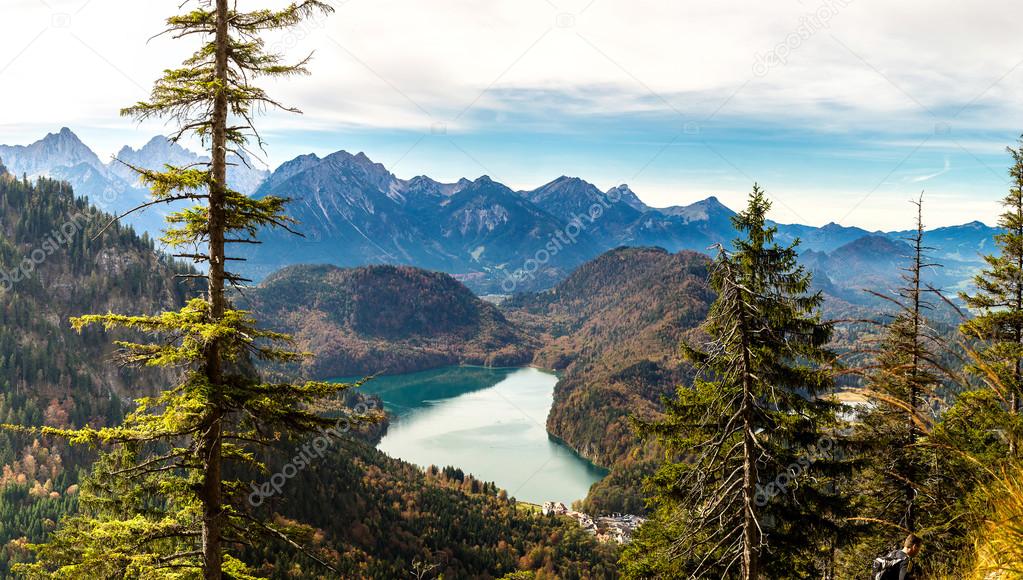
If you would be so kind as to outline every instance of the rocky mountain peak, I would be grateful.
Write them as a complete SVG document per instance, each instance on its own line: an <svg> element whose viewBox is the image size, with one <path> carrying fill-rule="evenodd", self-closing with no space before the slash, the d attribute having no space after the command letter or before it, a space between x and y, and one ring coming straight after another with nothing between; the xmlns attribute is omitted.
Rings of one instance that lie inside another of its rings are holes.
<svg viewBox="0 0 1023 580"><path fill-rule="evenodd" d="M79 139L77 135L68 128L64 126L59 132L48 134L40 140L26 146L0 146L0 154L5 158L12 171L18 174L24 173L31 176L50 175L54 167L73 167L84 163L101 170L103 166L97 155Z"/></svg>
<svg viewBox="0 0 1023 580"><path fill-rule="evenodd" d="M617 197L623 202L635 209L641 212L645 212L652 209L640 199L628 185L623 183L615 187L610 188L606 193L609 198Z"/></svg>

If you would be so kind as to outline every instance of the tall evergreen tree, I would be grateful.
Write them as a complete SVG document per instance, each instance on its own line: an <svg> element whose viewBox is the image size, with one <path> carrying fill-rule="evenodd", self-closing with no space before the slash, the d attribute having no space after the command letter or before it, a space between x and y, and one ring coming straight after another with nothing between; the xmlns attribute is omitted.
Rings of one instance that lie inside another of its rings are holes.
<svg viewBox="0 0 1023 580"><path fill-rule="evenodd" d="M859 415L853 438L858 446L860 470L855 478L857 521L866 524L861 531L864 539L849 559L855 569L862 569L881 551L888 549L909 532L922 533L942 521L941 500L931 492L936 492L935 451L927 440L937 415L934 405L943 382L952 376L940 359L948 347L940 333L930 324L929 313L943 303L937 292L924 281L927 270L940 266L929 261L924 240L922 197L914 202L917 211L915 229L906 239L912 249L901 274L903 285L891 292L867 291L893 307L890 317L870 322L880 326L880 333L873 346L867 349L871 362L862 372L865 383L865 394L871 403Z"/></svg>
<svg viewBox="0 0 1023 580"><path fill-rule="evenodd" d="M651 481L654 514L622 556L629 577L758 578L827 577L827 565L818 549L822 538L834 537L842 506L831 482L841 462L835 459L835 404L823 396L834 384L829 368L835 355L826 348L833 328L818 317L821 293L808 293L812 276L797 264L796 243L783 247L773 242L776 228L766 223L770 202L755 184L747 208L732 219L736 229L745 235L734 242L734 251L719 250L710 281L718 296L702 329L710 339L701 347L684 343L682 352L700 373L693 385L678 390L677 400L667 401L664 419L641 426L646 433L658 436L666 450L666 460Z"/></svg>
<svg viewBox="0 0 1023 580"><path fill-rule="evenodd" d="M994 237L1000 253L984 256L987 266L974 278L975 294L961 293L960 297L973 312L975 316L961 325L961 332L966 338L979 342L976 359L969 369L997 391L1011 417L1005 428L1008 435L1010 454L1017 457L1020 433L1019 416L1023 395L1023 146L1016 148L1006 148L1014 160L1009 172L1011 180L1009 192L1001 202L1005 210L1000 217L997 225L1004 230Z"/></svg>
<svg viewBox="0 0 1023 580"><path fill-rule="evenodd" d="M246 281L226 269L229 243L254 243L257 230L265 226L289 229L292 223L284 212L285 199L269 196L255 200L229 188L226 177L229 153L243 151L251 138L263 145L253 125L253 115L268 107L283 107L252 82L261 77L286 77L304 73L305 60L293 66L263 49L262 33L294 26L310 16L330 13L331 7L316 0L300 0L278 10L239 11L229 0L198 0L195 8L168 19L168 32L175 38L201 38L199 49L180 68L169 70L156 82L150 99L122 111L136 119L165 118L179 125L173 140L196 134L209 151L210 163L153 171L135 168L152 192L153 200L136 209L183 200L196 205L170 214L163 241L189 259L207 266L205 297L192 298L182 309L151 316L89 315L72 320L77 329L96 324L109 328L125 328L153 336L150 342L118 342L123 363L133 366L180 368L182 381L152 397L143 397L121 426L107 428L43 429L44 434L66 437L74 443L114 446L97 465L94 479L82 491L83 513L64 522L49 544L39 547L39 562L22 570L32 576L127 578L254 578L252 568L236 556L244 547L268 540L299 546L303 529L276 524L247 505L247 483L238 476L250 467L262 468L254 450L296 433L312 432L336 423L322 413L325 401L333 400L350 385L313 382L296 384L263 382L252 369L251 359L283 363L303 356L280 345L286 336L258 328L250 314L233 308L226 293L228 286Z"/></svg>

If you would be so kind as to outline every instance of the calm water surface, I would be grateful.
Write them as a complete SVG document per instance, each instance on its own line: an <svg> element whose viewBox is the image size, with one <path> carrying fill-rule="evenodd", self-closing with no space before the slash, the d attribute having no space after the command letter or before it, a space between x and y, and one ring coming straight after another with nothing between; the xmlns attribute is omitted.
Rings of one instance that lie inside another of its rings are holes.
<svg viewBox="0 0 1023 580"><path fill-rule="evenodd" d="M484 481L492 481L518 499L537 503L548 500L569 502L585 497L589 487L607 474L547 434L545 427L546 417L551 407L556 375L531 368L497 369L474 367L454 367L416 373L380 377L365 384L363 390L380 396L392 418L390 428L378 447L388 454L422 466L456 466Z"/></svg>

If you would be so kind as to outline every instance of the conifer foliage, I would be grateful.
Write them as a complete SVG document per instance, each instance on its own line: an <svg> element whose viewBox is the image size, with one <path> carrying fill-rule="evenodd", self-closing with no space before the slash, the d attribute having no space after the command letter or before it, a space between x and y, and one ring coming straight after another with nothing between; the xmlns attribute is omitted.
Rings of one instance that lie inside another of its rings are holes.
<svg viewBox="0 0 1023 580"><path fill-rule="evenodd" d="M287 349L288 336L258 328L250 314L233 308L225 290L246 281L226 269L231 244L257 243L254 233L263 226L290 229L292 223L284 212L285 199L270 196L253 200L227 187L227 154L243 150L251 138L262 144L253 124L253 115L269 107L285 108L251 82L261 77L285 77L304 73L305 60L293 66L264 50L261 35L331 11L330 6L315 0L302 0L279 10L240 11L229 0L198 1L192 9L168 19L168 33L175 38L202 40L198 49L180 68L169 70L156 83L150 98L121 112L138 119L163 118L178 124L174 139L196 134L209 150L210 162L186 167L165 166L164 171L137 170L143 182L151 187L153 200L139 208L185 200L195 205L171 214L163 241L185 258L206 265L206 295L190 299L181 310L150 316L103 314L82 316L71 321L78 330L91 325L135 330L152 337L150 342L118 342L122 363L142 367L169 367L180 370L181 382L139 401L122 425L108 428L44 429L44 433L108 449L82 493L83 513L65 521L48 544L38 547L38 562L21 570L29 576L128 578L255 578L253 568L236 557L247 546L268 540L299 546L303 527L276 525L273 518L259 517L245 502L248 484L237 475L262 467L257 450L295 433L310 432L336 423L322 413L326 403L350 386L315 381L300 383L264 382L252 369L251 361L289 362L304 355Z"/></svg>
<svg viewBox="0 0 1023 580"><path fill-rule="evenodd" d="M821 321L817 312L823 297L808 293L811 277L797 262L796 244L782 247L772 241L776 230L765 219L771 203L755 184L747 208L732 219L742 237L734 242L734 251L719 250L710 281L718 296L702 329L710 339L702 346L683 344L683 353L701 374L692 386L679 388L677 400L667 401L665 419L642 427L662 440L669 456L652 480L654 516L622 556L629 577L753 578L796 577L824 576L827 564L821 561L816 546L821 538L835 535L833 516L841 507L827 484L838 463L834 458L834 404L820 396L833 387L829 366L835 357L825 346L831 337L831 325Z"/></svg>
<svg viewBox="0 0 1023 580"><path fill-rule="evenodd" d="M984 256L987 267L974 278L976 293L959 295L975 316L960 326L962 334L977 345L973 362L969 369L995 390L1010 416L1005 426L1011 454L1017 456L1020 436L1019 413L1023 399L1023 147L1015 148L1008 147L1013 163L1009 171L1011 182L1009 193L1001 201L1005 209L997 223L1004 231L994 237L999 254Z"/></svg>

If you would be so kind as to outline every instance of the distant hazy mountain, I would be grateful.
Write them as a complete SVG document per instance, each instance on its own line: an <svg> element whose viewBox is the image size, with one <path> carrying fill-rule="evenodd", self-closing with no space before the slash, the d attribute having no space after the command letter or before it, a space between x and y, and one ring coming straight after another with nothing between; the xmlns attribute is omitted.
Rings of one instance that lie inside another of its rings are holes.
<svg viewBox="0 0 1023 580"><path fill-rule="evenodd" d="M982 256L995 251L995 243L993 237L1001 230L986 225L978 221L974 221L961 225L937 228L925 232L925 245L934 248L928 252L934 257L942 261L950 260L969 263L979 263L984 262ZM904 239L915 233L910 231L888 232L887 236L898 239Z"/></svg>
<svg viewBox="0 0 1023 580"><path fill-rule="evenodd" d="M730 219L736 213L724 205L714 196L687 206L676 206L660 209L649 209L630 227L632 245L641 246L660 246L670 251L691 250L712 254L714 245L728 245L736 235Z"/></svg>
<svg viewBox="0 0 1023 580"><path fill-rule="evenodd" d="M116 160L111 160L107 166L111 172L129 184L137 184L136 174L126 165L117 161L119 160L132 165L148 169L160 169L166 164L181 166L209 161L209 156L201 156L162 136L155 136L141 148L136 150L128 146L123 147L116 155ZM243 154L229 156L228 181L232 188L246 195L254 193L270 174L269 170L259 168L248 156Z"/></svg>
<svg viewBox="0 0 1023 580"><path fill-rule="evenodd" d="M148 201L148 191L141 187L131 169L113 158L105 163L67 127L28 145L0 145L0 157L13 175L34 177L45 176L70 182L76 194L88 197L91 202L112 213L122 213ZM126 146L119 151L117 158L133 165L149 169L161 169L165 164L184 165L208 160L158 135L137 151ZM228 182L236 189L247 194L254 192L270 172L252 167L247 158L232 156ZM140 232L146 232L155 237L164 226L164 218L170 207L155 207L128 217L123 221Z"/></svg>
<svg viewBox="0 0 1023 580"><path fill-rule="evenodd" d="M0 153L10 171L16 175L26 174L30 176L45 174L54 167L76 167L82 163L102 172L106 169L93 151L86 146L71 130L65 127L57 133L50 133L40 140L26 146L18 145L12 146L0 145Z"/></svg>
<svg viewBox="0 0 1023 580"><path fill-rule="evenodd" d="M801 254L801 262L815 273L815 286L832 296L854 304L877 303L877 298L871 295L867 290L887 294L906 284L902 277L912 260L913 248L905 237L897 233L876 233L864 235L828 252L810 250ZM988 230L986 239L975 234L972 240L965 234L980 231L966 226L936 230L936 235L925 231L924 244L935 249L926 251L927 263L939 263L941 267L925 268L923 276L924 282L943 291L953 299L958 291L968 289L972 277L981 266L976 256L970 261L958 259L972 249L977 250L985 245L990 248L993 241L990 237L997 231L981 224L979 229ZM957 229L967 227L967 231L962 237L955 235Z"/></svg>
<svg viewBox="0 0 1023 580"><path fill-rule="evenodd" d="M860 228L842 226L833 222L820 227L809 226L796 224L776 224L778 228L777 240L781 243L790 243L798 238L800 242L799 250L803 252L807 251L830 252L855 240L871 234L872 233Z"/></svg>
<svg viewBox="0 0 1023 580"><path fill-rule="evenodd" d="M830 252L810 250L801 255L801 262L815 273L815 283L827 293L854 303L868 302L874 299L866 290L882 292L899 285L902 268L907 265L913 250L906 242L879 235L868 234L836 248Z"/></svg>
<svg viewBox="0 0 1023 580"><path fill-rule="evenodd" d="M632 240L625 239L629 228L643 212L635 206L636 202L641 203L627 187L613 189L606 193L599 190L596 186L577 177L562 176L534 190L521 192L523 196L534 204L566 223L576 219L581 223L589 224L588 231L598 242L602 241L609 248ZM626 194L633 203L626 202ZM595 215L591 225L589 218Z"/></svg>
<svg viewBox="0 0 1023 580"><path fill-rule="evenodd" d="M69 129L65 127L58 132L48 134L40 140L28 145L0 145L0 156L12 174L19 176L26 175L30 177L46 176L71 182L77 195L90 197L103 205L106 210L115 211L121 208L115 201L128 189L127 184L109 173L106 166L99 160L98 156Z"/></svg>
<svg viewBox="0 0 1023 580"><path fill-rule="evenodd" d="M609 189L605 194L610 200L616 197L620 198L623 202L637 210L643 212L650 210L651 208L641 201L635 192L626 184L620 184L620 185Z"/></svg>

